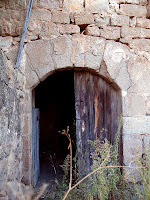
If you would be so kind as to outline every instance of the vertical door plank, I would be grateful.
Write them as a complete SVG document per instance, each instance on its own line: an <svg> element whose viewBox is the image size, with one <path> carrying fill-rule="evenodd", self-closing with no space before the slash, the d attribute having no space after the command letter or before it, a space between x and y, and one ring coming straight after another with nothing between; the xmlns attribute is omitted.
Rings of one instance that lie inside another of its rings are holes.
<svg viewBox="0 0 150 200"><path fill-rule="evenodd" d="M35 108L33 108L32 111L32 160L33 166L32 164L33 178L33 187L35 187L37 183L40 171L39 156L39 109Z"/></svg>
<svg viewBox="0 0 150 200"><path fill-rule="evenodd" d="M113 143L115 135L117 131L117 119L121 113L121 99L119 91L115 89L107 82L99 76L93 74L89 72L83 71L75 71L74 74L75 101L76 115L76 132L77 142L79 173L82 175L86 175L90 170L90 149L89 145L88 140L94 140L100 137L108 139L111 143Z"/></svg>

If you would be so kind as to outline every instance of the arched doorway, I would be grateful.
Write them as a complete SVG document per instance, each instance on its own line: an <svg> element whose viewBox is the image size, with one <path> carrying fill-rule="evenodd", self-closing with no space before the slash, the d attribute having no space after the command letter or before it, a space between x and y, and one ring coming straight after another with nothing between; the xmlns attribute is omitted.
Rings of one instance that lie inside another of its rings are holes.
<svg viewBox="0 0 150 200"><path fill-rule="evenodd" d="M60 165L62 165L64 160L68 153L68 147L69 143L67 138L58 132L64 129L68 126L70 127L70 133L72 133L73 127L75 120L75 114L74 81L74 73L72 69L68 71L59 71L50 76L44 81L39 84L34 90L35 94L35 108L33 108L34 112L38 114L39 112L39 132L38 134L37 125L33 127L34 131L33 142L35 141L35 144L33 144L34 149L33 158L34 178L33 184L35 187L39 174L40 176L40 182L50 182L55 181L56 176L59 179L61 176L61 169ZM35 121L37 118L37 116L33 116ZM35 145L39 142L39 147ZM40 166L40 172L39 169L39 164Z"/></svg>
<svg viewBox="0 0 150 200"><path fill-rule="evenodd" d="M59 165L63 163L65 156L69 153L67 150L69 144L66 138L57 132L64 129L68 126L70 126L72 130L71 135L74 145L74 155L77 151L78 159L78 170L84 175L88 173L90 169L90 153L88 140L94 140L101 135L107 138L112 144L117 130L117 119L121 113L121 96L119 88L110 84L100 76L84 70L66 70L64 71L58 71L49 77L35 88L34 93L35 101L33 101L33 141L32 146L33 156L33 186L36 185L39 175L44 176L50 181L55 178L55 174L60 172ZM51 156L54 160L50 160ZM102 129L106 131L101 132ZM56 172L56 166L58 167ZM39 120L39 126L38 123L38 118Z"/></svg>

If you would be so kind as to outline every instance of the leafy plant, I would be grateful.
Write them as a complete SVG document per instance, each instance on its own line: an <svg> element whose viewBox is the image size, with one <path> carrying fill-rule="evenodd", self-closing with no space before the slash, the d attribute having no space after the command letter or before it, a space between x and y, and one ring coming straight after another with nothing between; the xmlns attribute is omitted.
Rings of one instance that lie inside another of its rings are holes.
<svg viewBox="0 0 150 200"><path fill-rule="evenodd" d="M112 167L115 166L119 166L118 158L119 156L119 145L118 147L119 142L120 134L122 124L121 120L118 125L118 129L117 133L115 137L114 145L111 145L109 141L107 139L101 138L96 139L98 140L93 141L89 141L91 148L91 158L93 165L92 163L91 170L93 171L97 169L102 163L106 158L105 164L106 168L105 167L94 173L90 180L91 182L89 191L90 195L97 199L103 200L108 199L116 199L116 195L118 192L118 186L121 182L122 178L120 170L120 168Z"/></svg>
<svg viewBox="0 0 150 200"><path fill-rule="evenodd" d="M141 158L135 162L138 164L136 165L140 166L140 170L141 182L138 184L134 184L136 192L136 196L137 195L139 199L144 200L142 199L147 200L149 200L150 198L150 145L144 150L142 158Z"/></svg>
<svg viewBox="0 0 150 200"><path fill-rule="evenodd" d="M120 170L116 167L113 168L113 166L117 166L119 163L118 164L119 147L118 149L120 131L122 126L120 121L115 139L114 145L112 146L108 140L103 138L100 138L94 141L87 141L90 143L91 151L90 149L91 155L90 155L92 163L91 169L91 173L82 179L79 176L80 182L78 179L72 188L69 188L66 194L63 199L65 200L67 197L73 199L90 199L88 200L98 199L105 200L103 199L113 198L114 194L116 195L117 191L117 184L119 184L120 179L121 175ZM106 166L110 166L110 168L108 167L102 167L102 165ZM82 181L86 179L86 181Z"/></svg>
<svg viewBox="0 0 150 200"><path fill-rule="evenodd" d="M118 125L118 129L113 146L107 139L101 138L96 139L98 140L92 141L88 141L90 145L91 171L91 172L84 177L81 177L78 171L76 166L72 167L74 175L75 173L77 178L73 180L73 185L68 189L70 174L70 158L77 164L77 155L73 158L68 154L62 166L61 166L64 172L64 175L60 184L57 182L55 193L55 198L52 199L61 200L114 200L112 199L119 200L126 200L130 199L135 200L150 200L150 147L146 149L141 159L137 158L137 161L135 161L136 167L128 166L121 166L119 162L119 149L120 133L122 126L122 121L120 118ZM126 179L124 172L124 168L128 168L131 170L135 169L139 171L141 175L141 181L137 183L134 181L134 177L130 176L130 181Z"/></svg>

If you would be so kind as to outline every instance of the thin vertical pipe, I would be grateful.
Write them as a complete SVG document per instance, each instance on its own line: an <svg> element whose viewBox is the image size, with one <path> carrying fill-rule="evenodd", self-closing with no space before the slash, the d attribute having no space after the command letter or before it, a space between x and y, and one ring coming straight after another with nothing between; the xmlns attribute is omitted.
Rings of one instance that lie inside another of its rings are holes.
<svg viewBox="0 0 150 200"><path fill-rule="evenodd" d="M29 19L32 7L33 1L34 0L29 0L28 7L26 15L26 17L23 30L22 35L22 36L21 40L18 54L16 63L15 67L18 68L19 64L22 51L23 46L26 33Z"/></svg>

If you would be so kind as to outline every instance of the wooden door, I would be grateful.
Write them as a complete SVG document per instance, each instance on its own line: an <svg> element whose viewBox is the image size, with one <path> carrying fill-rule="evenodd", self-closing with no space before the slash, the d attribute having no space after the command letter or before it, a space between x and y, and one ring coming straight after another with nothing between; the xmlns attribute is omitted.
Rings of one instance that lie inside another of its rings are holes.
<svg viewBox="0 0 150 200"><path fill-rule="evenodd" d="M37 183L40 171L39 154L39 109L37 108L33 108L32 111L32 119L33 117L32 122L32 162L33 178L33 187L35 187Z"/></svg>
<svg viewBox="0 0 150 200"><path fill-rule="evenodd" d="M85 71L75 71L74 74L75 101L76 117L76 131L78 158L78 163L79 173L82 175L86 175L90 170L90 150L88 140L94 140L101 135L106 138L113 144L115 134L117 131L117 119L121 113L121 99L119 90L114 88L107 82L99 76Z"/></svg>

